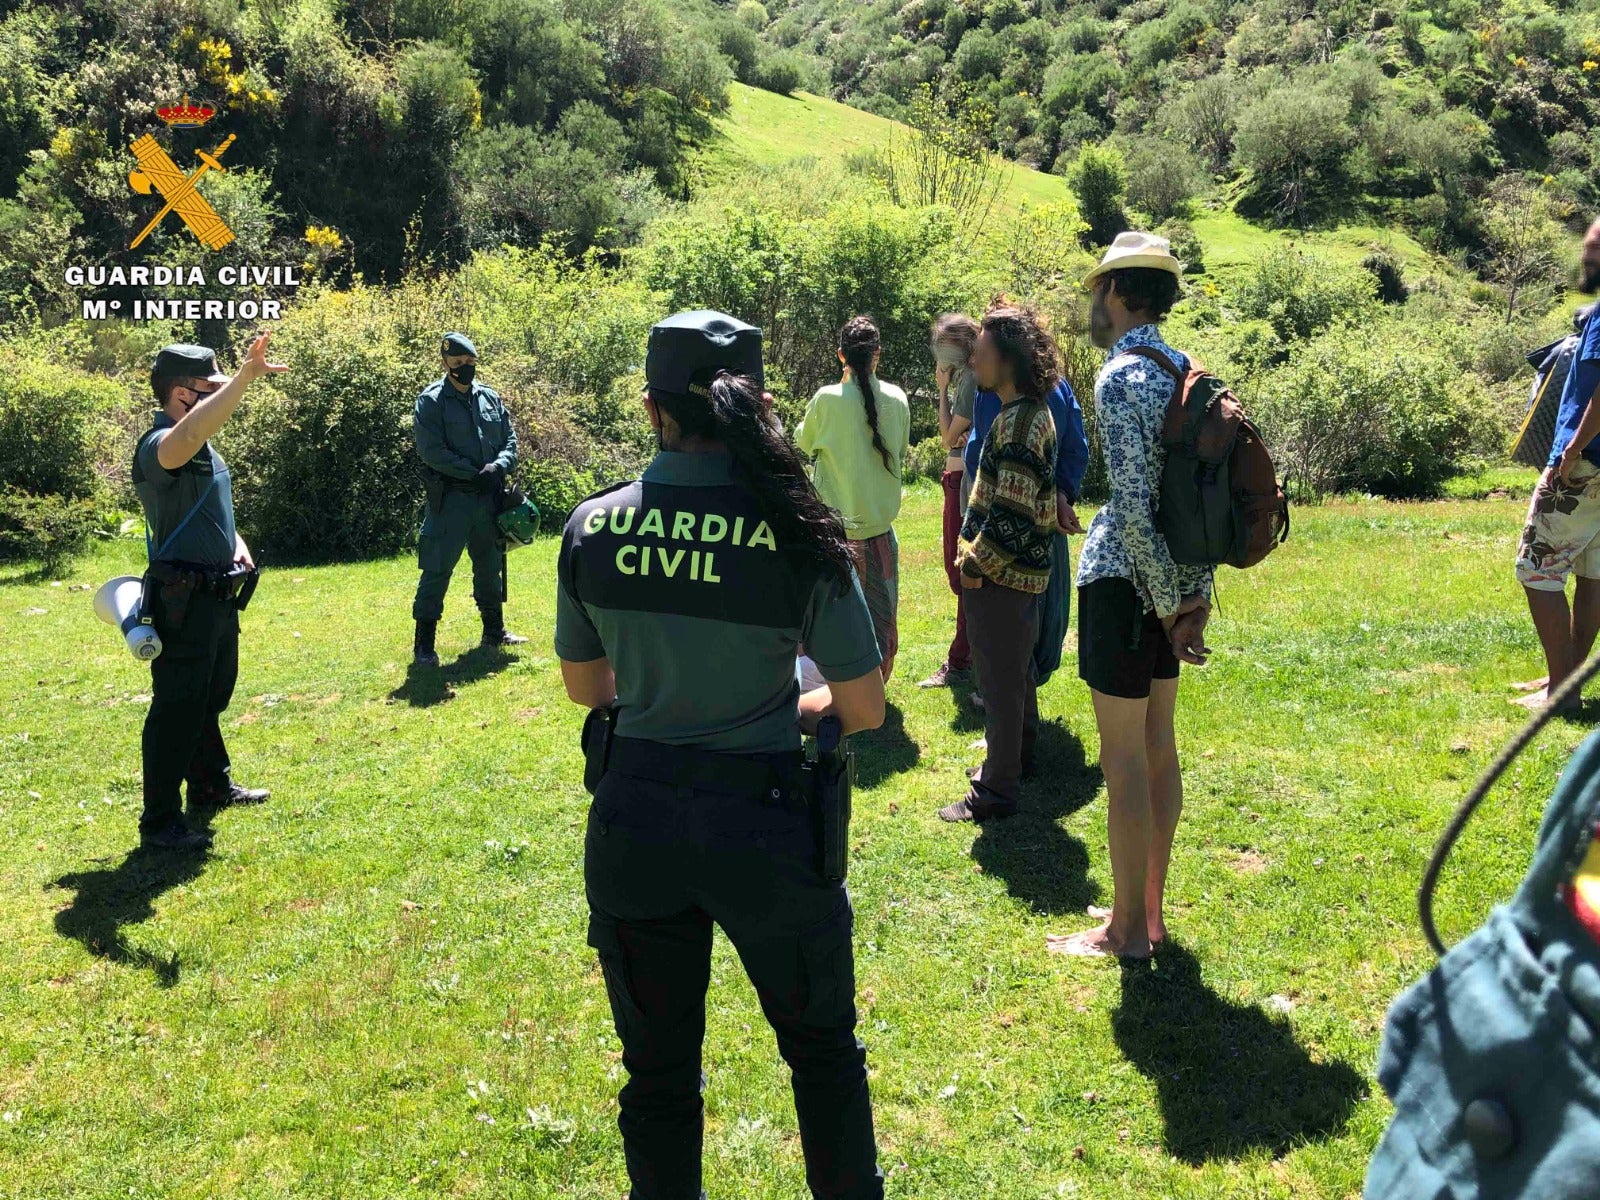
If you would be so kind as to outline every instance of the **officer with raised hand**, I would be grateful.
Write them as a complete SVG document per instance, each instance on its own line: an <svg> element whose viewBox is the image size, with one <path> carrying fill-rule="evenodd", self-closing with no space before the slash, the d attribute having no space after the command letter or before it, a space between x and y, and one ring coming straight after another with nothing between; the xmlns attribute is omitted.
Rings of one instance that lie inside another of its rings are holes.
<svg viewBox="0 0 1600 1200"><path fill-rule="evenodd" d="M863 1046L855 1035L852 911L842 879L824 876L800 739L831 715L845 732L878 727L885 712L879 653L840 519L820 501L762 390L761 331L720 313L691 311L655 325L648 340L644 405L661 449L642 477L580 503L567 524L558 566L556 649L570 699L593 710L585 733L586 782L594 793L586 834L585 877L590 913L589 942L599 953L629 1080L621 1092L619 1122L634 1197L668 1200L701 1196L701 1056L714 924L721 926L741 957L790 1068L808 1180L813 1195L841 1200L881 1196ZM801 697L795 671L800 645L831 685Z"/></svg>
<svg viewBox="0 0 1600 1200"><path fill-rule="evenodd" d="M265 802L269 792L236 785L218 719L230 702L238 671L239 610L256 573L250 550L235 528L230 472L210 440L226 422L254 379L289 368L266 362L269 334L254 339L238 372L231 377L219 371L212 349L188 344L169 345L156 354L150 382L159 410L137 445L130 474L148 526L149 556L143 610L161 638L163 650L152 662L152 700L142 733L143 811L140 822L141 844L147 848L193 850L210 845L210 833L184 824L180 785L187 781L190 814L233 804Z"/></svg>
<svg viewBox="0 0 1600 1200"><path fill-rule="evenodd" d="M474 345L463 333L445 333L440 346L444 374L419 395L414 406L414 437L424 470L428 506L419 541L420 578L412 609L416 624L413 663L418 666L438 667L435 637L451 576L464 548L469 553L473 570L473 594L482 616L482 647L498 647L526 642L526 638L507 632L504 622L504 548L496 518L504 502L507 476L516 469L518 444L511 418L497 392L475 378L477 358Z"/></svg>

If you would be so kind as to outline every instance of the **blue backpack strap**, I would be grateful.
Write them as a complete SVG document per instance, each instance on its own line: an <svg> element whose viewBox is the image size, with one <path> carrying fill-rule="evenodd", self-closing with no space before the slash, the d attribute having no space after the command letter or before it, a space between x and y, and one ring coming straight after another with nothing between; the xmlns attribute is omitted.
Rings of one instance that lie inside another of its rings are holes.
<svg viewBox="0 0 1600 1200"><path fill-rule="evenodd" d="M152 544L148 520L145 524L145 534L148 561L154 563L164 556L178 536L191 520L200 510L216 486L217 476L213 474L207 487L194 505L164 541L159 550L152 552L151 548Z"/></svg>

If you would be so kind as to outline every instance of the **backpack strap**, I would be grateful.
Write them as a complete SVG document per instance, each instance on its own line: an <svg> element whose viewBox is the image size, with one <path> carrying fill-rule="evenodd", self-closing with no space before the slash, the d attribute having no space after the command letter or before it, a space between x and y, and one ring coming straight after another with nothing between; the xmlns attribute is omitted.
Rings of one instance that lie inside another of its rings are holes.
<svg viewBox="0 0 1600 1200"><path fill-rule="evenodd" d="M1185 373L1180 371L1171 358L1161 351L1149 346L1140 345L1127 348L1129 349L1125 352L1149 359L1161 367L1180 384L1186 379Z"/></svg>
<svg viewBox="0 0 1600 1200"><path fill-rule="evenodd" d="M153 551L148 518L145 524L145 534L148 560L152 563L160 560L167 552L182 531L203 506L216 486L217 478L213 472L208 485L202 492L198 500L164 541L159 549Z"/></svg>

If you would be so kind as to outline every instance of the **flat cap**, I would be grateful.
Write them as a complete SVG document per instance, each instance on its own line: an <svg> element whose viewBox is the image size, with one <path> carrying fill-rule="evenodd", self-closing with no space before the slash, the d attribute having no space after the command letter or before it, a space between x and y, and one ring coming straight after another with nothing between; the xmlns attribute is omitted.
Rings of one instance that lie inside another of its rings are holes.
<svg viewBox="0 0 1600 1200"><path fill-rule="evenodd" d="M761 330L724 313L708 310L676 313L651 327L644 364L648 388L671 394L707 394L710 382L719 371L748 376L764 387Z"/></svg>
<svg viewBox="0 0 1600 1200"><path fill-rule="evenodd" d="M457 332L450 332L443 335L441 343L441 352L442 356L461 355L471 355L476 357L476 349L471 340L464 334Z"/></svg>
<svg viewBox="0 0 1600 1200"><path fill-rule="evenodd" d="M190 344L169 344L157 352L152 369L152 378L198 378L220 383L227 383L232 377L220 371L217 365L214 351L206 347Z"/></svg>

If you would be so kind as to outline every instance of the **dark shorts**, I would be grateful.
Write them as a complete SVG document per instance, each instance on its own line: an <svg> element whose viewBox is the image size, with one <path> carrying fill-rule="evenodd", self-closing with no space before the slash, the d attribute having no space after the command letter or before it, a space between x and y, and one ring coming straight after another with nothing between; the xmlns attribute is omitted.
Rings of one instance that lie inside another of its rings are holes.
<svg viewBox="0 0 1600 1200"><path fill-rule="evenodd" d="M1078 589L1078 650L1079 676L1091 688L1106 695L1131 699L1148 699L1153 679L1177 679L1181 667L1156 614L1143 608L1143 602L1133 582L1122 578L1101 578Z"/></svg>

